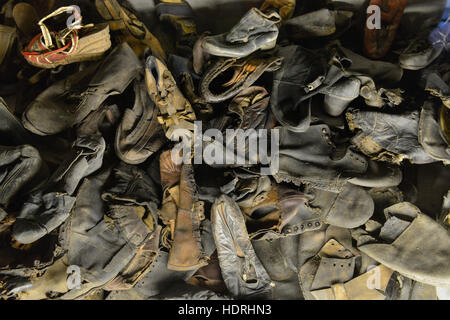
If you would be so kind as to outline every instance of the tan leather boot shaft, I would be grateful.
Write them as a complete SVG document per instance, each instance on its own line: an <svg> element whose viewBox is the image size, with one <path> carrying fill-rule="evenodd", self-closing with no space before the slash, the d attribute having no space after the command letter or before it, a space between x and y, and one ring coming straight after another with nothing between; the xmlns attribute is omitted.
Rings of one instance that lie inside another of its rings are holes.
<svg viewBox="0 0 450 320"><path fill-rule="evenodd" d="M172 160L172 151L168 150L163 152L160 157L160 167L161 183L163 190L169 189L178 184L180 180L181 168L181 164L179 165L175 164Z"/></svg>
<svg viewBox="0 0 450 320"><path fill-rule="evenodd" d="M202 201L198 201L195 192L195 184L192 165L183 165L181 173L179 206L176 220L174 241L170 252L168 264L168 269L181 271L197 269L207 264L201 243L200 232L200 224L204 217L204 205Z"/></svg>

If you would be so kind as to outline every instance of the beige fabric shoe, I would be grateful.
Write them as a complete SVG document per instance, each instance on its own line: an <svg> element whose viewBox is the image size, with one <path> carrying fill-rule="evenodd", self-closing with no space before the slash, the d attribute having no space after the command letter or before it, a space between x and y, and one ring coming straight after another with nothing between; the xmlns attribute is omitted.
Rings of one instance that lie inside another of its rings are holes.
<svg viewBox="0 0 450 320"><path fill-rule="evenodd" d="M40 20L38 24L43 32L34 37L26 48L21 52L26 60L32 65L41 68L54 68L61 65L65 65L82 61L95 60L99 58L111 47L111 43L108 24L100 24L96 26L90 25L81 26L82 17L75 7L62 7ZM67 12L74 12L77 19L71 26L58 32L50 31L44 23L48 19Z"/></svg>

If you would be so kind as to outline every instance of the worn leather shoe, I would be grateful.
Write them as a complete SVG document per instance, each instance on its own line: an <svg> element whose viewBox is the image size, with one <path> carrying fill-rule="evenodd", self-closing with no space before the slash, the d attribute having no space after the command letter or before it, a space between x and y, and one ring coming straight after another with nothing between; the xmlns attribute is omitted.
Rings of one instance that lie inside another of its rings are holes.
<svg viewBox="0 0 450 320"><path fill-rule="evenodd" d="M256 8L252 8L228 33L212 36L208 36L203 39L202 48L209 54L222 57L235 58L243 58L258 50L268 50L275 47L278 35L278 29L276 25L281 19L278 13L274 12L266 14Z"/></svg>
<svg viewBox="0 0 450 320"><path fill-rule="evenodd" d="M223 195L216 199L211 211L214 237L218 252L218 256L223 278L228 289L233 296L241 298L263 298L271 295L271 280L264 267L261 263L254 250L246 229L243 216L237 204L227 196Z"/></svg>
<svg viewBox="0 0 450 320"><path fill-rule="evenodd" d="M66 79L56 82L40 94L27 108L23 114L22 119L25 128L38 135L52 135L74 126L87 117L90 112L95 110L111 95L122 93L138 74L141 64L127 43L119 44L99 65L94 65L70 76Z"/></svg>
<svg viewBox="0 0 450 320"><path fill-rule="evenodd" d="M308 184L314 187L336 192L340 191L350 178L363 174L367 171L368 163L365 157L353 151L348 147L341 150L343 152L335 153L336 148L331 139L331 131L327 125L313 125L305 132L293 132L284 127L279 128L280 132L280 139L279 152L271 159L279 159L279 167L276 173L276 166L272 165L274 178L279 183L282 181L287 182L291 182L297 185Z"/></svg>

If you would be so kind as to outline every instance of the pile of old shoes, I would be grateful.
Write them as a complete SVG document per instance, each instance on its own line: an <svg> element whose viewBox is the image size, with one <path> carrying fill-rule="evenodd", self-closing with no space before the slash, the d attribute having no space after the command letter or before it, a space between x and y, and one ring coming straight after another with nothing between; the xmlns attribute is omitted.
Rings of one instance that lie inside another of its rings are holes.
<svg viewBox="0 0 450 320"><path fill-rule="evenodd" d="M89 300L218 299L368 300L450 299L450 172L447 167L450 163L450 22L444 12L445 0L298 1L292 0L266 0L258 7L218 19L216 14L197 20L196 9L185 0L159 0L140 13L133 6L135 0L58 1L8 0L0 10L0 274L0 299L85 299Z"/></svg>

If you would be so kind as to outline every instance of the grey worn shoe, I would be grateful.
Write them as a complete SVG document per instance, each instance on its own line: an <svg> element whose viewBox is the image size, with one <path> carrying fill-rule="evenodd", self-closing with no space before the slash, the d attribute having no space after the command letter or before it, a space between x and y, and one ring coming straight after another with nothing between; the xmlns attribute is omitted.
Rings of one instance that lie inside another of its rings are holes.
<svg viewBox="0 0 450 320"><path fill-rule="evenodd" d="M100 136L79 137L74 143L72 151L61 164L46 183L30 196L27 202L23 205L19 215L13 227L13 235L17 241L25 244L35 242L58 227L68 218L76 198L71 196L75 191L82 179L91 174L100 168L103 162L103 155L105 148L105 140Z"/></svg>
<svg viewBox="0 0 450 320"><path fill-rule="evenodd" d="M144 222L153 233L146 239L144 244L140 248L135 255L124 269L120 271L118 275L103 288L108 291L121 290L129 290L141 279L146 275L156 258L160 248L160 242L161 226L146 222L150 219L146 219Z"/></svg>
<svg viewBox="0 0 450 320"><path fill-rule="evenodd" d="M228 196L223 195L216 199L211 211L212 219L213 233L218 253L218 256L223 279L228 289L233 296L241 298L262 298L270 296L272 288L271 285L271 280L264 267L261 263L254 250L246 229L244 219L238 205Z"/></svg>
<svg viewBox="0 0 450 320"><path fill-rule="evenodd" d="M399 59L399 64L403 69L410 70L419 70L425 68L433 62L442 53L443 47L439 47L435 48L427 39L414 39L406 49L400 54Z"/></svg>
<svg viewBox="0 0 450 320"><path fill-rule="evenodd" d="M76 199L76 198L63 193L52 192L44 194L41 192L36 192L30 196L26 202L23 205L14 225L12 234L15 240L21 243L26 244L33 243L46 235L61 225L69 216Z"/></svg>
<svg viewBox="0 0 450 320"><path fill-rule="evenodd" d="M351 77L342 79L332 86L326 89L324 93L325 94L324 103L324 109L330 116L337 117L341 115L352 101L356 99L360 94L361 81L355 77Z"/></svg>
<svg viewBox="0 0 450 320"><path fill-rule="evenodd" d="M372 78L376 82L382 82L390 85L395 84L401 80L403 76L403 69L396 64L388 62L376 60L372 60L358 54L344 47L339 43L332 43L330 48L333 48L342 59L346 59L351 62L345 66L345 76L367 76Z"/></svg>
<svg viewBox="0 0 450 320"><path fill-rule="evenodd" d="M160 230L157 226L157 217L156 213L159 200L155 183L146 173L139 169L125 164L121 164L114 169L114 173L110 175L111 169L107 168L95 176L86 179L80 189L72 216L61 232L61 240L68 253L68 261L70 265L75 265L80 268L82 284L80 289L72 289L63 295L61 299L71 299L83 296L95 288L101 288L107 283L114 287L127 287L128 281L132 284L138 281L144 270L153 260L156 243L152 245L153 239ZM146 249L150 250L149 255L145 255ZM107 185L107 190L103 191L104 185Z"/></svg>
<svg viewBox="0 0 450 320"><path fill-rule="evenodd" d="M228 33L212 36L208 36L203 39L202 48L206 53L217 56L233 58L243 58L258 50L268 50L275 47L278 35L278 28L276 24L282 20L277 12L266 14L256 8L252 8Z"/></svg>
<svg viewBox="0 0 450 320"><path fill-rule="evenodd" d="M281 47L277 53L284 58L283 65L274 75L273 85L270 103L272 111L276 118L282 125L290 130L298 132L304 132L309 128L311 116L311 98L318 93L325 93L328 88L336 83L344 74L343 70L339 66L332 64L329 68L328 63L331 60L326 51L314 51L298 46L294 46Z"/></svg>
<svg viewBox="0 0 450 320"><path fill-rule="evenodd" d="M23 114L22 121L25 128L38 135L49 135L56 134L76 125L88 116L90 112L95 110L111 95L122 93L137 75L141 64L131 48L124 43L119 45L99 64L95 64L52 85L38 96L27 108Z"/></svg>
<svg viewBox="0 0 450 320"><path fill-rule="evenodd" d="M136 166L129 165L121 162L118 166L113 169L112 179L108 185L109 187L102 194L102 198L103 200L113 204L121 203L144 206L153 214L157 215L157 208L160 202L160 187L157 182L144 171Z"/></svg>
<svg viewBox="0 0 450 320"><path fill-rule="evenodd" d="M60 186L60 189L70 195L74 193L81 180L85 177L100 169L103 163L103 157L106 147L105 139L99 135L93 135L91 136L87 136L79 137L73 144L71 152L60 165L50 178L49 185L54 184Z"/></svg>
<svg viewBox="0 0 450 320"><path fill-rule="evenodd" d="M271 233L261 237L252 239L251 242L257 256L266 270L273 283L271 299L278 300L301 300L303 297L298 279L298 274L299 236L280 237Z"/></svg>
<svg viewBox="0 0 450 320"><path fill-rule="evenodd" d="M371 217L374 211L374 203L371 197L367 191L360 187L347 183L339 193L312 188L306 188L305 193L313 199L308 201L308 206L317 214L319 219L324 223L343 228L349 229L358 227L365 224Z"/></svg>
<svg viewBox="0 0 450 320"><path fill-rule="evenodd" d="M396 204L384 210L387 220L380 232L378 241L367 234L362 233L357 239L358 243L358 249L372 258L386 266L414 280L427 284L438 286L446 286L450 285L450 235L444 227L423 213L415 206L406 202Z"/></svg>
<svg viewBox="0 0 450 320"><path fill-rule="evenodd" d="M285 27L288 33L290 38L294 40L298 39L319 37L323 37L331 35L335 33L336 29L336 11L332 11L324 8L319 10L304 14L293 18L289 20L285 23Z"/></svg>
<svg viewBox="0 0 450 320"><path fill-rule="evenodd" d="M399 60L399 64L402 68L410 70L419 70L425 68L435 61L440 56L445 49L447 52L450 48L450 28L449 19L447 18L446 22L439 24L439 26L430 32L421 32L418 36L411 40L409 45L400 53Z"/></svg>
<svg viewBox="0 0 450 320"><path fill-rule="evenodd" d="M369 111L354 110L347 111L346 116L350 130L360 132L351 141L365 154L375 160L382 160L397 164L401 163L405 158L416 164L424 164L438 161L427 154L418 141L419 127L419 115L418 111L406 112L402 114L391 114Z"/></svg>
<svg viewBox="0 0 450 320"><path fill-rule="evenodd" d="M29 145L24 145L22 146L12 147L0 146L0 210L4 210L9 204L11 199L36 175L41 168L42 161L38 151L33 147Z"/></svg>
<svg viewBox="0 0 450 320"><path fill-rule="evenodd" d="M291 182L297 185L306 184L310 185L314 187L336 192L340 191L349 179L363 174L367 171L368 163L366 158L356 153L349 148L340 152L336 152L336 148L331 139L331 131L327 125L315 125L310 127L307 131L303 133L290 131L285 127L279 128L280 132L280 141L279 150L271 159L278 159L278 169L277 171L276 161L272 160L271 167L274 177L277 182Z"/></svg>

